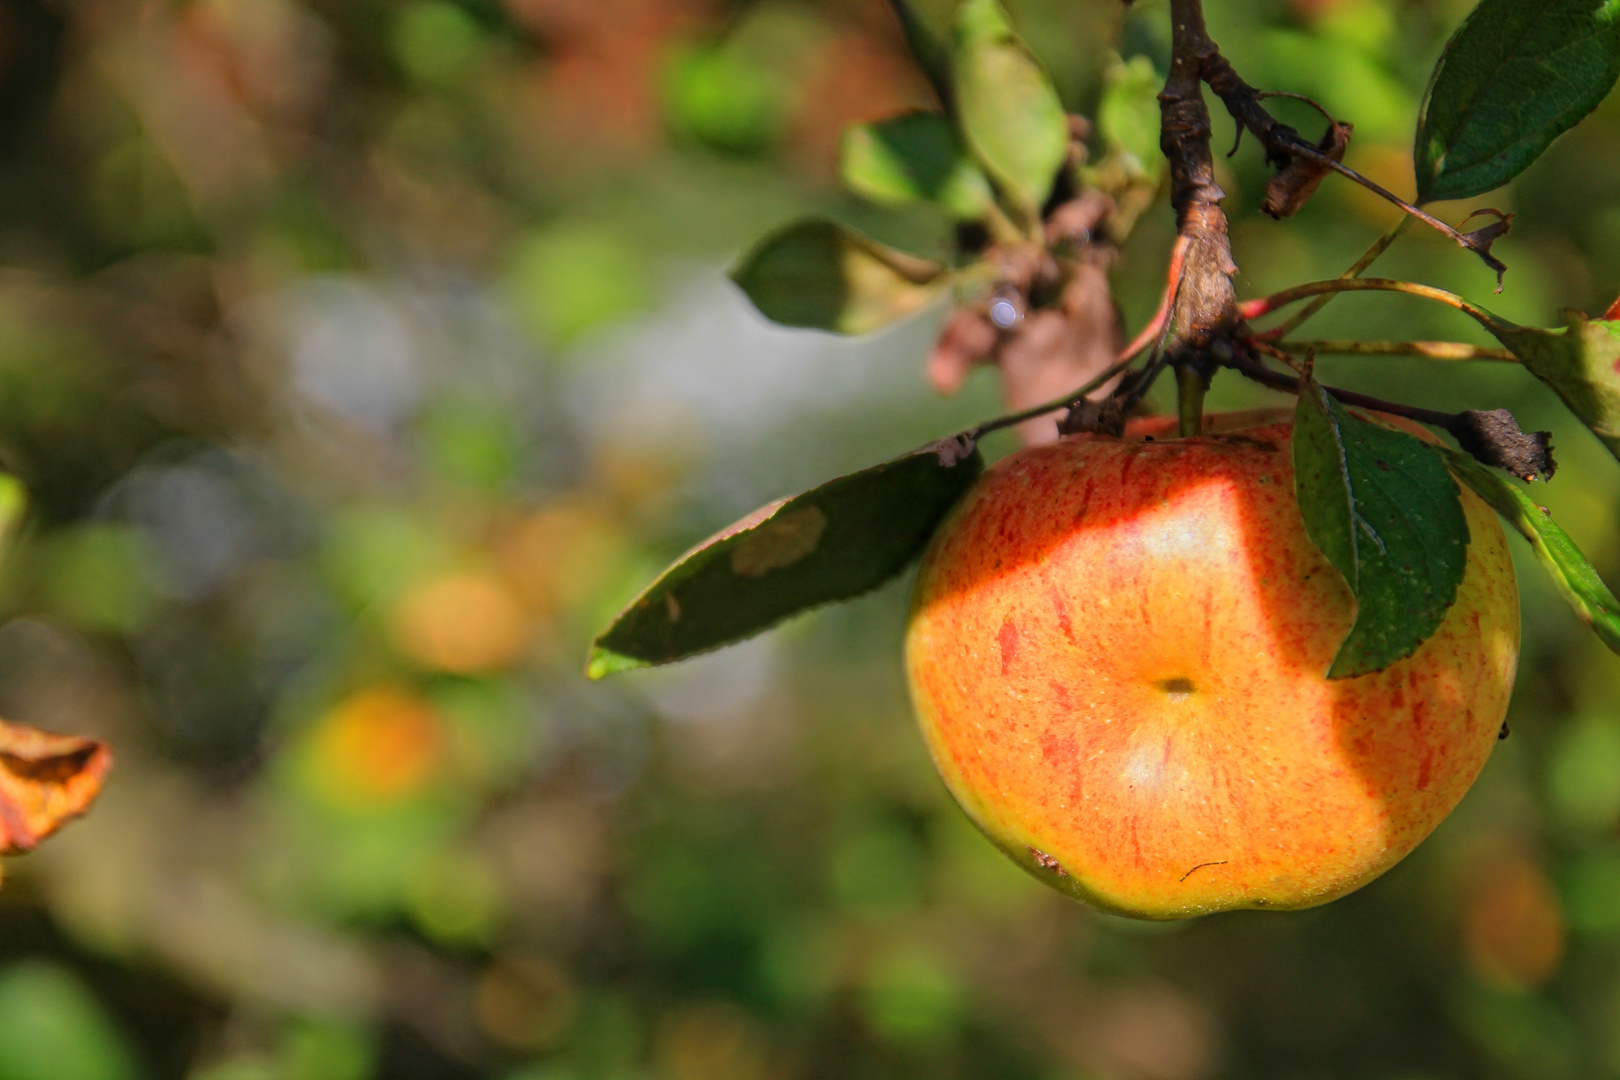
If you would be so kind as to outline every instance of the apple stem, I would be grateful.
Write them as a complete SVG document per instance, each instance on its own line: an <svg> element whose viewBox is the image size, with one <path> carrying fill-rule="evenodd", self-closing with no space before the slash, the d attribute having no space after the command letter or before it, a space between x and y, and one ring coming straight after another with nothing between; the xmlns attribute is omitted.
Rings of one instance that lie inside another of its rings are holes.
<svg viewBox="0 0 1620 1080"><path fill-rule="evenodd" d="M1180 435L1184 438L1202 434L1203 403L1207 388L1207 381L1203 373L1189 362L1176 365L1176 375L1178 387L1178 406Z"/></svg>

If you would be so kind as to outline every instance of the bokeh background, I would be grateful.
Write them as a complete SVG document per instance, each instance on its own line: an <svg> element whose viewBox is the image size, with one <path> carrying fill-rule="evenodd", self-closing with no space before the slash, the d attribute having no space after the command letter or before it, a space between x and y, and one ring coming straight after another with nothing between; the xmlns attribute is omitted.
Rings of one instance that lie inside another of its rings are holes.
<svg viewBox="0 0 1620 1080"><path fill-rule="evenodd" d="M723 277L753 237L809 209L921 246L939 240L940 221L867 208L836 191L835 148L842 125L929 103L879 0L6 0L0 3L0 463L26 480L34 508L0 578L0 716L112 741L119 763L94 813L6 870L0 901L0 1080L451 1080L1214 1080L1554 1080L1620 1076L1620 663L1597 645L1524 559L1525 652L1507 738L1458 812L1407 862L1358 894L1309 913L1240 913L1160 926L1096 915L1048 891L998 856L949 802L912 727L899 665L905 582L686 665L589 684L580 673L588 637L671 556L751 508L999 412L991 374L948 401L927 390L921 363L942 311L861 341L768 326ZM1411 191L1410 140L1424 78L1467 0L1210 0L1212 30L1250 82L1313 95L1357 128L1349 161L1397 190ZM1599 314L1620 289L1620 102L1611 101L1491 204L1518 212L1504 294L1478 262L1415 228L1378 270L1452 287L1515 320L1553 326L1564 305ZM1332 380L1439 407L1513 407L1529 427L1554 427L1562 470L1539 494L1613 581L1620 580L1620 468L1532 381L1509 365L1327 360ZM1395 218L1388 208L1336 179L1290 224L1256 215L1266 176L1251 146L1221 164L1245 295L1337 273ZM1072 110L1089 112L1115 53L1166 63L1166 0L1008 0ZM1342 298L1312 325L1314 334L1480 339L1454 312L1388 296ZM1126 244L1115 277L1131 330L1154 308L1173 227L1162 195ZM1223 375L1216 406L1265 400ZM1278 111L1314 132L1308 108L1281 100Z"/></svg>

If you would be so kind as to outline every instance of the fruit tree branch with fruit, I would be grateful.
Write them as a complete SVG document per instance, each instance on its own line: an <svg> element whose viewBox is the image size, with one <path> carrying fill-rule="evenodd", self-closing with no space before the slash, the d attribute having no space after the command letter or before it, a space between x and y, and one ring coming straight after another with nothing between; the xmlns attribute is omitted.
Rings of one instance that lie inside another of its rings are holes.
<svg viewBox="0 0 1620 1080"><path fill-rule="evenodd" d="M888 3L941 107L851 127L843 140L842 179L853 193L879 206L924 206L954 222L955 248L942 260L890 248L831 220L789 223L746 254L732 276L762 314L783 326L863 334L945 300L951 307L926 366L937 388L954 390L977 364L999 369L1008 413L758 510L688 552L648 586L595 640L591 676L683 659L749 636L810 607L859 595L919 561L904 651L914 706L942 780L983 833L1031 873L1077 898L1123 914L1166 919L1240 907L1296 908L1326 902L1372 880L1416 846L1469 789L1504 727L1519 649L1517 588L1502 525L1521 535L1578 616L1620 653L1620 602L1530 492L1556 471L1547 432L1526 433L1506 408L1449 412L1322 385L1314 357L1335 354L1519 364L1546 384L1609 451L1620 459L1620 311L1595 319L1570 311L1564 328L1525 327L1431 284L1362 276L1417 221L1442 232L1502 276L1508 267L1490 251L1514 215L1487 208L1449 225L1423 205L1480 196L1508 182L1607 96L1620 74L1620 18L1583 0L1482 0L1451 37L1431 74L1414 137L1415 194L1409 202L1343 165L1355 117L1331 117L1314 143L1271 115L1263 102L1292 92L1251 87L1210 39L1199 0L1170 0L1171 52L1162 90L1143 63L1118 64L1094 118L1071 116L996 0L962 0L947 41L903 0ZM1285 220L1335 175L1360 183L1405 212L1344 274L1242 302L1214 160L1206 84L1275 169L1261 211ZM1301 339L1291 336L1335 295L1417 295L1476 321L1501 348L1442 341ZM1177 222L1158 311L1127 344L1107 278L1136 219L1165 190ZM1206 416L1205 391L1225 371L1293 396L1293 408ZM1147 392L1166 369L1177 377L1177 416L1147 415ZM1027 446L987 466L981 437L1012 426ZM1303 307L1267 329L1252 324L1297 303Z"/></svg>

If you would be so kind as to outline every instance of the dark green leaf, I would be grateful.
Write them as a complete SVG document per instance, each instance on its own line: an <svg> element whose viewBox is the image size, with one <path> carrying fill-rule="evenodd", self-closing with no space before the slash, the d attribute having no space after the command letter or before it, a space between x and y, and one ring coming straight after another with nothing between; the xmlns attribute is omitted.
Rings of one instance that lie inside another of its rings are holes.
<svg viewBox="0 0 1620 1080"><path fill-rule="evenodd" d="M1552 519L1549 513L1533 501L1522 486L1483 466L1466 455L1448 449L1443 452L1452 472L1493 508L1530 543L1532 550L1565 598L1610 650L1620 654L1620 604L1574 542Z"/></svg>
<svg viewBox="0 0 1620 1080"><path fill-rule="evenodd" d="M983 216L995 197L986 177L961 146L949 121L941 114L917 112L874 123L855 125L846 129L841 146L841 174L848 189L876 203L894 205L922 202L938 203L960 220L974 220Z"/></svg>
<svg viewBox="0 0 1620 1080"><path fill-rule="evenodd" d="M941 519L984 469L978 450L958 437L939 442L883 464L839 478L803 494L761 508L692 549L673 564L615 619L594 643L587 670L593 679L628 668L668 663L748 637L804 609L865 593L901 570L921 552Z"/></svg>
<svg viewBox="0 0 1620 1080"><path fill-rule="evenodd" d="M1620 75L1620 0L1483 0L1450 39L1432 75L1420 113L1415 148L1418 202L1472 197L1506 183L1534 161L1557 136L1579 122L1605 97Z"/></svg>
<svg viewBox="0 0 1620 1080"><path fill-rule="evenodd" d="M1133 171L1156 185L1167 163L1160 149L1161 110L1157 97L1164 79L1156 72L1150 59L1139 55L1128 61L1116 60L1105 73L1104 88L1097 112L1098 132L1105 146L1126 156Z"/></svg>
<svg viewBox="0 0 1620 1080"><path fill-rule="evenodd" d="M857 334L876 330L925 306L940 293L947 281L944 267L883 246L830 221L808 220L792 224L760 241L731 275L764 316L783 325Z"/></svg>
<svg viewBox="0 0 1620 1080"><path fill-rule="evenodd" d="M968 146L1029 220L1034 221L1068 152L1069 132L1066 114L1056 92L1037 60L1014 32L998 0L965 0L957 14L954 70L958 117Z"/></svg>
<svg viewBox="0 0 1620 1080"><path fill-rule="evenodd" d="M1564 314L1569 326L1562 330L1522 327L1500 320L1482 322L1532 373L1552 387L1576 416L1584 422L1616 457L1620 458L1620 326L1617 320L1587 320L1581 312L1567 309Z"/></svg>
<svg viewBox="0 0 1620 1080"><path fill-rule="evenodd" d="M947 111L954 110L950 56L948 49L907 0L888 0L899 22L908 47Z"/></svg>
<svg viewBox="0 0 1620 1080"><path fill-rule="evenodd" d="M1469 533L1456 484L1433 447L1408 434L1363 421L1349 414L1308 374L1302 382L1294 427L1293 452L1297 498L1309 536L1350 585L1357 602L1356 620L1329 669L1329 678L1350 678L1378 671L1413 653L1437 629L1453 601L1465 571Z"/></svg>

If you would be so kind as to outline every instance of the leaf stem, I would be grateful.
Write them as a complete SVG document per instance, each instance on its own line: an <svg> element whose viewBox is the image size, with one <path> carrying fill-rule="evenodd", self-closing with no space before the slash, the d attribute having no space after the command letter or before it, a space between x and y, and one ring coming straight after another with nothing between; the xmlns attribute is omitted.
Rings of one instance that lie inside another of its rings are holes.
<svg viewBox="0 0 1620 1080"><path fill-rule="evenodd" d="M1314 353L1319 355L1366 356L1409 356L1448 361L1481 360L1508 362L1518 362L1516 357L1506 349L1491 348L1449 341L1328 340L1291 340L1266 342L1278 349L1295 354Z"/></svg>
<svg viewBox="0 0 1620 1080"><path fill-rule="evenodd" d="M1394 226L1380 237L1341 275L1341 279L1356 279L1407 230L1415 219L1409 214L1405 214ZM1271 339L1281 338L1292 332L1327 305L1336 294L1326 294L1316 298L1304 308L1277 326L1265 331L1262 336Z"/></svg>
<svg viewBox="0 0 1620 1080"><path fill-rule="evenodd" d="M1017 246L1032 243L1032 228L1024 228L1016 224L1003 207L997 197L992 197L985 206L985 225L997 243L1006 246Z"/></svg>
<svg viewBox="0 0 1620 1080"><path fill-rule="evenodd" d="M1325 390L1343 404L1366 408L1441 428L1449 431L1456 421L1457 415L1388 401L1351 391L1323 386ZM1271 370L1258 361L1244 355L1237 355L1226 365L1247 377L1264 385L1290 393L1299 394L1302 380L1298 377Z"/></svg>
<svg viewBox="0 0 1620 1080"><path fill-rule="evenodd" d="M1487 311L1446 290L1413 282L1391 279L1338 278L1298 285L1259 300L1249 301L1239 305L1239 312L1246 319L1256 318L1303 299L1311 297L1344 292L1367 291L1397 292L1421 297L1445 304L1468 315L1488 328L1505 329L1509 327Z"/></svg>

